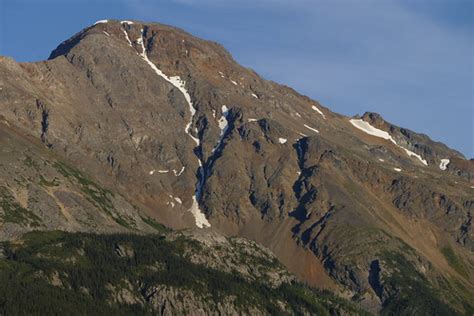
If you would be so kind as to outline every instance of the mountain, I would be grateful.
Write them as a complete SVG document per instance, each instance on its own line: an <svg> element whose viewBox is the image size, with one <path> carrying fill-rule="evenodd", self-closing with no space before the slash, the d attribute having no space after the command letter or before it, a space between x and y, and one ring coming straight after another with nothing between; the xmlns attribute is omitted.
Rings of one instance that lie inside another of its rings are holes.
<svg viewBox="0 0 474 316"><path fill-rule="evenodd" d="M397 314L471 314L474 310L474 245L471 225L474 206L474 161L425 135L391 124L374 112L351 118L336 113L290 88L264 79L250 69L240 66L221 45L197 38L179 29L161 24L130 21L104 20L86 28L58 46L46 62L18 63L6 57L0 59L0 140L2 151L0 166L0 239L8 243L23 240L25 233L36 230L69 232L74 240L88 239L79 233L106 235L134 233L151 237L163 225L173 230L207 231L223 236L249 239L270 250L289 271L310 287L328 290L357 304L372 313Z"/></svg>

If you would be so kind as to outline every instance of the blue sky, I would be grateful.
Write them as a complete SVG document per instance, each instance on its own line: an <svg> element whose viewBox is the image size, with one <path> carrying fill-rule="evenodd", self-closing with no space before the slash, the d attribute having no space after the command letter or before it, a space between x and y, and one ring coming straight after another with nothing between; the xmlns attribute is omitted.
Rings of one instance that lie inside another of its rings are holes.
<svg viewBox="0 0 474 316"><path fill-rule="evenodd" d="M334 111L348 115L361 114L366 111L378 112L393 123L423 133L462 152L469 158L474 157L474 1L468 0L164 0L93 1L88 0L0 0L0 54L10 56L19 61L36 61L45 59L59 43L81 29L100 19L109 18L155 21L178 26L198 36L219 42L225 46L241 64L254 69L266 78L288 85L322 103Z"/></svg>

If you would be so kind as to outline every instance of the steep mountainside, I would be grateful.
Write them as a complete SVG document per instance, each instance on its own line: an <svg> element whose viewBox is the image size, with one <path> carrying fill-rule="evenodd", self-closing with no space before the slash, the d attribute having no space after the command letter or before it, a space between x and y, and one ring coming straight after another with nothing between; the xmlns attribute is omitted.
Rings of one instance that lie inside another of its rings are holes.
<svg viewBox="0 0 474 316"><path fill-rule="evenodd" d="M474 162L456 151L423 135L391 124L374 112L348 119L289 88L263 79L254 72L237 64L219 44L199 39L181 30L161 24L110 20L97 22L58 46L46 62L20 63L0 56L0 140L2 153L0 164L0 239L13 240L34 229L100 233L127 232L151 233L162 224L174 229L197 227L227 236L245 237L269 248L289 270L310 285L330 290L357 301L371 312L414 312L449 309L470 314L474 308L474 237L471 225L474 208Z"/></svg>

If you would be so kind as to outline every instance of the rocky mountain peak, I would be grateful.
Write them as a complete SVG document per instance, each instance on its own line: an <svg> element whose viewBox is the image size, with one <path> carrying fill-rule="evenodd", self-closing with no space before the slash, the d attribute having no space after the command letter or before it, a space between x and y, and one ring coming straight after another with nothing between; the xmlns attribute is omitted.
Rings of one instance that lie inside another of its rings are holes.
<svg viewBox="0 0 474 316"><path fill-rule="evenodd" d="M0 60L0 142L2 151L0 197L0 238L14 239L31 230L59 230L102 233L121 232L150 233L164 225L174 229L191 228L211 230L220 235L245 237L267 247L298 277L311 285L335 290L360 301L365 308L376 311L393 301L404 301L396 293L409 293L411 298L423 294L419 301L443 302L463 311L466 293L473 293L471 266L474 235L471 226L473 210L473 163L454 150L426 136L390 123L374 112L351 118L336 113L292 89L264 79L254 72L237 64L220 45L197 38L179 29L156 23L110 20L99 21L60 44L45 62L19 64L11 60ZM443 281L455 288L444 292ZM450 298L446 300L438 295L440 290ZM399 279L399 266L405 269Z"/></svg>
<svg viewBox="0 0 474 316"><path fill-rule="evenodd" d="M215 67L222 66L221 72L228 68L237 66L228 52L220 45L216 43L199 39L180 29L157 23L146 23L138 21L100 20L91 26L84 29L59 45L51 54L49 59L53 59L61 55L66 55L75 47L80 44L90 48L102 45L102 51L106 45L111 49L132 49L139 55L144 54L143 47L151 60L156 60L158 65L166 70L183 73L197 67Z"/></svg>

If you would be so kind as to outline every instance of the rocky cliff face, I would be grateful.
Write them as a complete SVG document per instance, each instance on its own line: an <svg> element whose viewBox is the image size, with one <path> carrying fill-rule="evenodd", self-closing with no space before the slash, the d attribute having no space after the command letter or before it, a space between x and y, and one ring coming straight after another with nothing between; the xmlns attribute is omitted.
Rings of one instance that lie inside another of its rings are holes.
<svg viewBox="0 0 474 316"><path fill-rule="evenodd" d="M198 227L225 235L249 238L267 247L298 277L311 285L332 290L359 301L370 311L388 310L402 301L411 307L413 295L401 296L415 289L428 293L424 300L448 305L459 311L470 311L473 292L473 235L471 224L474 201L474 163L458 152L423 135L392 125L373 112L353 119L340 115L289 88L263 79L254 72L237 64L220 45L196 38L181 30L160 24L110 20L101 22L85 29L60 45L44 63L17 63L7 58L0 59L0 98L2 161L0 177L3 181L0 211L0 237L9 240L33 229L99 232L153 232L159 223L175 229ZM399 264L407 268L402 277L398 277Z"/></svg>

